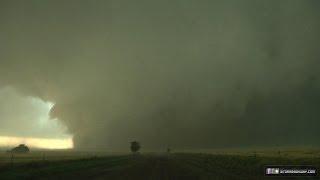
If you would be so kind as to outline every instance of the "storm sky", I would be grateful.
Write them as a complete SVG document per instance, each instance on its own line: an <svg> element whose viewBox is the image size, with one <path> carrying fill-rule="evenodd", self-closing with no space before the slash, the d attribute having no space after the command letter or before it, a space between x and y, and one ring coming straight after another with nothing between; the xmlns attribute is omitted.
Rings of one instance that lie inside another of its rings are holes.
<svg viewBox="0 0 320 180"><path fill-rule="evenodd" d="M59 131L65 126L74 138L75 149L95 149L118 150L128 149L129 142L135 140L140 141L144 149L171 148L204 148L227 147L319 145L320 85L320 2L316 0L194 0L146 0L64 1L34 0L26 1L2 0L0 4L0 93L5 90L23 97L32 97L54 105L50 112L51 118L63 125ZM45 133L36 131L21 117L30 115L30 107L20 108L9 118L0 114L0 135L29 136L13 129L27 129L31 136L49 136L51 132ZM22 103L14 97L0 102L0 113L7 104Z"/></svg>

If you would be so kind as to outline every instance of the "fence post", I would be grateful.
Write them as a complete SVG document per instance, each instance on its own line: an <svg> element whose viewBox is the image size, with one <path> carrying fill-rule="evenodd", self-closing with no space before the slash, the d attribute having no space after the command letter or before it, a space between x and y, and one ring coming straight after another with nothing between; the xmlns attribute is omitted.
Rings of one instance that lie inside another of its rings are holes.
<svg viewBox="0 0 320 180"><path fill-rule="evenodd" d="M209 157L204 157L204 163L206 175L207 179L210 179L210 174L209 171L210 173L209 164L209 160L210 162Z"/></svg>

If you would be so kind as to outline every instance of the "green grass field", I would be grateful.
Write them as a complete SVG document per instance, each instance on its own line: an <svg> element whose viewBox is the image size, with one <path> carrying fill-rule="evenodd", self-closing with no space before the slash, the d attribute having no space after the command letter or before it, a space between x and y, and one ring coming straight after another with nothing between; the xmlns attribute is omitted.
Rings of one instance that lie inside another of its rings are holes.
<svg viewBox="0 0 320 180"><path fill-rule="evenodd" d="M151 180L182 179L182 180L195 179L273 179L269 177L264 177L264 165L313 165L320 168L320 158L318 150L310 150L306 151L298 150L276 151L265 151L228 152L196 153L173 153L169 154L163 153L143 153L138 155L76 152L49 152L34 152L24 155L15 155L12 161L10 153L1 153L0 158L0 179L98 179L146 179ZM317 179L320 177L306 177L303 179Z"/></svg>

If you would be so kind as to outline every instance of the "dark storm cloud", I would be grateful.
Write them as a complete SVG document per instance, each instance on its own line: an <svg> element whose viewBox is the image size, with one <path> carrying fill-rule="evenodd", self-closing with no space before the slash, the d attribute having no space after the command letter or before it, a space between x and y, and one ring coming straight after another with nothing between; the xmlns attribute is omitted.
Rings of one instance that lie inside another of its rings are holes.
<svg viewBox="0 0 320 180"><path fill-rule="evenodd" d="M0 15L1 28L0 35L0 86L10 85L25 94L38 97L56 103L50 115L58 118L66 124L74 137L76 148L100 148L117 149L126 148L130 140L140 140L146 148L156 148L170 146L181 148L203 148L233 146L264 145L318 145L319 108L320 102L319 59L320 21L319 4L316 0L260 1L180 1L173 1L43 1L2 1Z"/></svg>

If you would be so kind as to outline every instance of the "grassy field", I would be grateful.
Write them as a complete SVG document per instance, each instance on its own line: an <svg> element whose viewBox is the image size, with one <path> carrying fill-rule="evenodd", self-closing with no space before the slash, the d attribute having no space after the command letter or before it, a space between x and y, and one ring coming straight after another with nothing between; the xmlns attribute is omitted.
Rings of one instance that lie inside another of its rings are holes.
<svg viewBox="0 0 320 180"><path fill-rule="evenodd" d="M226 151L226 153L221 152L207 153L173 153L169 154L163 153L144 153L139 155L123 154L90 153L82 152L35 152L24 155L15 155L11 162L11 155L3 152L0 156L0 179L99 179L144 179L153 180L180 179L184 180L193 179L197 180L216 179L273 179L269 177L264 177L264 165L313 165L320 168L320 160L319 151L315 150L304 151L300 150L274 151L265 151L244 152ZM319 177L310 178L310 177L303 179L318 179Z"/></svg>
<svg viewBox="0 0 320 180"><path fill-rule="evenodd" d="M5 165L12 164L18 164L30 162L47 161L55 161L68 160L85 159L95 157L101 157L115 155L123 155L120 153L115 153L95 152L85 152L65 151L32 151L32 152L25 154L12 154L5 152L0 152L0 167Z"/></svg>

